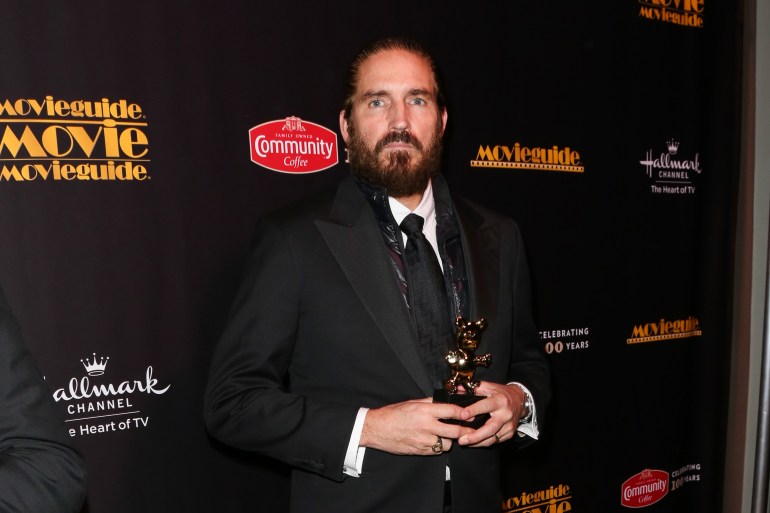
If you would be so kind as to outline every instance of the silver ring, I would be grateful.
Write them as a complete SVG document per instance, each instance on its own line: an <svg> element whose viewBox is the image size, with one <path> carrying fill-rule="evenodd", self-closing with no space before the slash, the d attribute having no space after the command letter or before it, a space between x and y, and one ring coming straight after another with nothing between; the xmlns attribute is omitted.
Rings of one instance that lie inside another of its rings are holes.
<svg viewBox="0 0 770 513"><path fill-rule="evenodd" d="M499 443L500 442L500 438L496 432L494 435L495 439L495 443Z"/></svg>
<svg viewBox="0 0 770 513"><path fill-rule="evenodd" d="M437 441L431 448L431 449L434 453L439 454L443 452L443 446L442 439L441 437L437 437Z"/></svg>

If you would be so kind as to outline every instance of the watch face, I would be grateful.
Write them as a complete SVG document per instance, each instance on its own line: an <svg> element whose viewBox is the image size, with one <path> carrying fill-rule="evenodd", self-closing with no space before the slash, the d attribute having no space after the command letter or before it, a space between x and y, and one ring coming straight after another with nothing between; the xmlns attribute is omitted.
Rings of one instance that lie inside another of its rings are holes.
<svg viewBox="0 0 770 513"><path fill-rule="evenodd" d="M532 403L529 399L529 398L525 401L524 405L525 413L522 417L521 420L523 421L527 421L531 418L532 414Z"/></svg>

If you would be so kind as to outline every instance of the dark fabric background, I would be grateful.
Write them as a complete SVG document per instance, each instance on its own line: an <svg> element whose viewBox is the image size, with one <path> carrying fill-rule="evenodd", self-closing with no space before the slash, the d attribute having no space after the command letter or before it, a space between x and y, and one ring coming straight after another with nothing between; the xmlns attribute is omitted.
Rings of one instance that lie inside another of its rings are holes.
<svg viewBox="0 0 770 513"><path fill-rule="evenodd" d="M87 376L80 359L109 357L103 376L89 376L89 386L139 382L163 393L134 389L109 396L59 400L91 473L86 511L95 513L283 511L287 500L286 469L268 459L224 448L207 437L202 419L202 397L211 353L224 322L256 219L263 213L320 189L347 173L344 163L320 173L296 175L270 171L249 161L248 129L293 115L337 131L345 68L355 52L369 40L396 33L418 37L436 54L450 103L445 175L456 191L516 218L528 244L538 319L553 368L555 398L540 442L520 452L510 451L505 479L506 511L626 511L621 504L622 483L649 468L670 473L669 493L647 511L719 511L730 320L730 249L737 177L740 3L704 0L701 29L642 17L639 2L392 2L387 4L302 2L47 1L3 3L0 21L0 103L31 99L126 101L141 108L140 130L147 136L147 179L141 181L21 180L0 177L0 281L53 392ZM473 167L481 146L569 147L579 152L584 173ZM642 163L649 149L658 158L671 138L680 142L678 159L699 159L703 171L693 178L693 194L655 194ZM6 130L20 137L25 126L39 138L46 127L78 125L78 118L12 115L0 113L0 168L31 162L24 149L13 154ZM697 317L702 335L628 345L635 326ZM125 401L106 412L77 412L77 407L108 399ZM98 145L90 157L73 150L77 163L106 157ZM560 493L535 500L526 494L557 489ZM669 12L691 4L667 0ZM82 125L92 136L100 125Z"/></svg>

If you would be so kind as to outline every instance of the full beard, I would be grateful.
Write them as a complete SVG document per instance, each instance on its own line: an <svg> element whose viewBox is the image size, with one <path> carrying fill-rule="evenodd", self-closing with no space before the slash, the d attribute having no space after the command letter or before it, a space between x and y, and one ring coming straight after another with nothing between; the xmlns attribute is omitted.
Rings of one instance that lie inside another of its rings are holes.
<svg viewBox="0 0 770 513"><path fill-rule="evenodd" d="M431 179L440 172L442 148L440 130L436 130L431 141L425 146L408 132L391 132L378 141L373 150L369 149L351 123L349 127L348 158L353 172L359 177L374 185L383 186L387 191L389 196L396 198L406 197L423 193ZM394 142L410 143L420 154L416 156L405 150L396 150L383 153L386 145Z"/></svg>

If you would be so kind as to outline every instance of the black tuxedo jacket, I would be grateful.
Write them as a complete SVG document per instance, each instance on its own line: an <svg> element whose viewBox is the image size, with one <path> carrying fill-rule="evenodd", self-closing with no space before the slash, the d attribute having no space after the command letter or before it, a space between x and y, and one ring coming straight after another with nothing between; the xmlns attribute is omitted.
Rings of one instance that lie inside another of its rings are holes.
<svg viewBox="0 0 770 513"><path fill-rule="evenodd" d="M82 459L70 444L62 414L57 408L49 390L23 342L19 327L0 289L0 511L7 513L72 513L79 512L85 498L85 467Z"/></svg>
<svg viewBox="0 0 770 513"><path fill-rule="evenodd" d="M227 327L214 354L205 401L205 417L211 435L230 445L272 456L293 466L291 511L435 513L441 510L446 464L451 468L454 513L498 512L501 506L499 454L497 448L464 448L455 444L450 452L435 457L398 456L367 448L361 478L346 477L342 472L344 457L359 406L374 408L401 401L432 396L432 386L417 349L417 334L372 210L358 186L348 176L335 189L263 219ZM532 319L529 278L522 240L513 221L454 197L454 208L460 226L471 291L471 318L485 317L490 322L478 351L493 353L493 365L477 370L476 378L501 383L518 381L530 389L541 417L549 395L548 369ZM440 177L433 187L447 187Z"/></svg>

